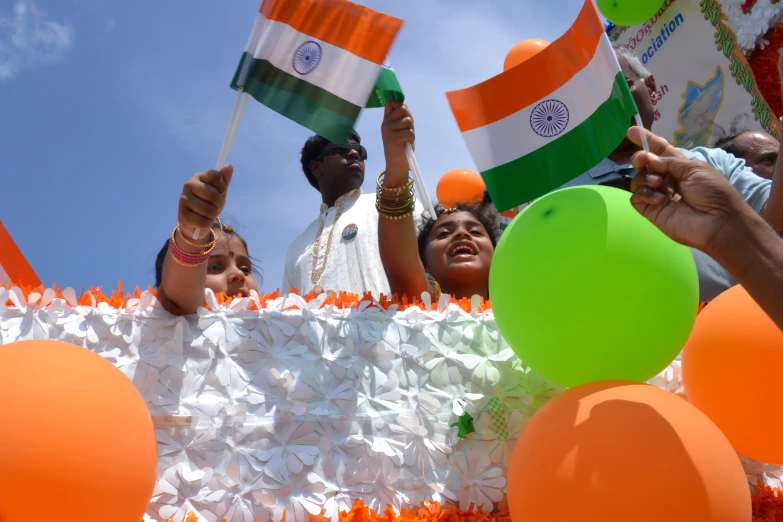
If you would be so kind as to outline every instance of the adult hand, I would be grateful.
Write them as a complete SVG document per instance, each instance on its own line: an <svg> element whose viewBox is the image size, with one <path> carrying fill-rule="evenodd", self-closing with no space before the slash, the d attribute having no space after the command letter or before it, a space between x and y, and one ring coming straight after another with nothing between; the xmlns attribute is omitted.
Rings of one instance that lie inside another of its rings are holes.
<svg viewBox="0 0 783 522"><path fill-rule="evenodd" d="M672 145L665 139L656 135L650 131L638 126L635 126L628 129L627 136L632 142L641 147L643 143L642 138L642 132L646 136L649 147L649 152L662 157L674 157L687 158L684 153Z"/></svg>
<svg viewBox="0 0 783 522"><path fill-rule="evenodd" d="M631 202L636 209L666 234L676 241L711 254L731 244L734 225L743 215L753 211L723 175L706 163L681 157L662 157L642 151L635 154L632 161L638 173L632 181L631 190L633 194Z"/></svg>
<svg viewBox="0 0 783 522"><path fill-rule="evenodd" d="M210 170L199 173L194 176L184 184L182 193L179 199L178 223L182 234L189 238L191 238L196 229L209 229L223 210L226 200L227 191L233 175L233 166L227 165L218 170ZM208 240L209 234L202 234L199 239L206 243Z"/></svg>
<svg viewBox="0 0 783 522"><path fill-rule="evenodd" d="M389 177L406 179L409 167L405 151L406 142L415 147L415 135L413 118L406 103L391 100L386 103L384 118L381 128L381 132L383 141L386 160L386 176Z"/></svg>

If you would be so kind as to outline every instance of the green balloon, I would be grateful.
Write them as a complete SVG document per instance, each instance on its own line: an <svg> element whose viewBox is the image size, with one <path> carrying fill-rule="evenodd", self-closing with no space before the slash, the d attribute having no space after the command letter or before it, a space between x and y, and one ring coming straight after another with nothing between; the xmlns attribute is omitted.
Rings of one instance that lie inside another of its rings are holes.
<svg viewBox="0 0 783 522"><path fill-rule="evenodd" d="M654 16L663 6L665 0L597 0L597 6L601 13L611 22L618 25L627 26L634 26L645 22Z"/></svg>
<svg viewBox="0 0 783 522"><path fill-rule="evenodd" d="M695 264L690 250L668 238L632 207L629 192L603 186L577 186L553 192L533 203L517 216L503 233L494 253L490 274L490 298L497 325L509 345L524 362L547 379L568 387L599 380L624 380L645 382L667 367L682 349L693 327L698 307L698 280Z"/></svg>

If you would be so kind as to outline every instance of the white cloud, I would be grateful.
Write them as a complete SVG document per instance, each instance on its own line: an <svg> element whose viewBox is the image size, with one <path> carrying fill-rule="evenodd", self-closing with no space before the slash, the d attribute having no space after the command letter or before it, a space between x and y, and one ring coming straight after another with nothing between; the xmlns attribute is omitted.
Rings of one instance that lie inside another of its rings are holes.
<svg viewBox="0 0 783 522"><path fill-rule="evenodd" d="M10 11L0 11L0 79L6 79L14 77L23 68L39 64L50 63L59 59L62 55L72 44L74 32L73 27L67 24L55 22L47 18L45 13L37 7L32 0L19 0Z"/></svg>

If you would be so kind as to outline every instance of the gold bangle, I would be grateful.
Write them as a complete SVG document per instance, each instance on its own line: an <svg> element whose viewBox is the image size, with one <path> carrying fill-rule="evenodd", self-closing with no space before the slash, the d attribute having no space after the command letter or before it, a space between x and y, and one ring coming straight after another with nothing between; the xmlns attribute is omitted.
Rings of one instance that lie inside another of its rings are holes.
<svg viewBox="0 0 783 522"><path fill-rule="evenodd" d="M185 243L190 246L196 248L203 248L208 247L216 243L220 238L223 232L223 226L221 221L218 216L216 219L219 225L219 234L214 234L210 226L210 231L215 235L215 239L210 242L202 244L195 243L191 241L180 231L180 236ZM179 223L176 224L175 231L181 228Z"/></svg>
<svg viewBox="0 0 783 522"><path fill-rule="evenodd" d="M380 173L376 181L378 187L381 191L388 192L396 192L398 195L402 190L407 190L412 192L412 188L414 183L413 179L409 177L408 182L404 185L400 187L384 187L382 184L383 180L385 180L386 171Z"/></svg>
<svg viewBox="0 0 783 522"><path fill-rule="evenodd" d="M402 215L396 216L388 215L381 212L379 212L379 215L387 219L394 220L401 220L411 216L413 213L413 211L411 211L407 213Z"/></svg>
<svg viewBox="0 0 783 522"><path fill-rule="evenodd" d="M412 214L415 209L415 197L404 204L396 207L384 206L380 200L376 200L376 209L378 214L390 219L402 219Z"/></svg>
<svg viewBox="0 0 783 522"><path fill-rule="evenodd" d="M376 198L376 203L378 203L387 206L403 206L412 203L416 199L414 195L410 195L404 198Z"/></svg>
<svg viewBox="0 0 783 522"><path fill-rule="evenodd" d="M189 253L190 255L203 256L211 253L217 245L217 240L219 237L212 242L208 244L204 245L199 245L199 248L203 246L210 246L202 252L198 253ZM170 240L176 244L176 233L178 229L179 231L179 226L177 226L173 229ZM181 237L185 236L180 232L179 236ZM190 266L190 265L184 264L184 266ZM193 266L199 266L197 265L191 265ZM192 244L191 242L187 244Z"/></svg>
<svg viewBox="0 0 783 522"><path fill-rule="evenodd" d="M396 205L392 205L387 202L380 200L376 200L376 208L380 211L384 211L391 212L407 210L415 208L415 198L410 198L410 199L401 203Z"/></svg>

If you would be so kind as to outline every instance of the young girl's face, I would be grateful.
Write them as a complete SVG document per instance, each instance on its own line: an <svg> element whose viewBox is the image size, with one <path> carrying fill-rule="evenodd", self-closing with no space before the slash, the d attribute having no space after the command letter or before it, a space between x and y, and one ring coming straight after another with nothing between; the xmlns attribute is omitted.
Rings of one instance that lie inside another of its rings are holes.
<svg viewBox="0 0 783 522"><path fill-rule="evenodd" d="M252 264L247 251L242 241L233 234L224 233L213 250L208 261L207 273L205 286L216 293L223 292L230 296L240 295L245 297L249 296L249 290L258 290L258 286L252 271Z"/></svg>
<svg viewBox="0 0 783 522"><path fill-rule="evenodd" d="M487 281L494 248L490 236L482 225L470 212L461 211L450 214L445 214L439 217L429 235L425 253L428 271L444 289L461 287L460 282L467 279L480 278Z"/></svg>

